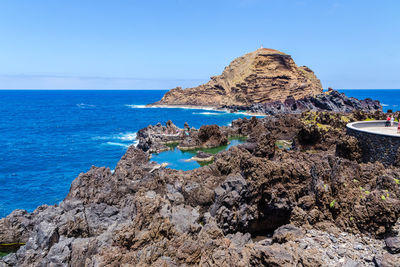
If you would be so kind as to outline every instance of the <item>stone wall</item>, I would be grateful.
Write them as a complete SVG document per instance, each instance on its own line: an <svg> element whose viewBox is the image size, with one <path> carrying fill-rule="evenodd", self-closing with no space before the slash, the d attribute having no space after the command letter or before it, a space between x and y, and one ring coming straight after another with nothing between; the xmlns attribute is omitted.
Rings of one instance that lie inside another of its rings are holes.
<svg viewBox="0 0 400 267"><path fill-rule="evenodd" d="M372 121L368 122L357 122L351 123L347 125L347 133L348 135L356 137L358 140L362 150L362 162L372 162L379 161L386 165L391 165L400 163L400 136L388 134L375 133L362 129L366 127L384 126L384 121ZM398 128L396 122L394 127Z"/></svg>

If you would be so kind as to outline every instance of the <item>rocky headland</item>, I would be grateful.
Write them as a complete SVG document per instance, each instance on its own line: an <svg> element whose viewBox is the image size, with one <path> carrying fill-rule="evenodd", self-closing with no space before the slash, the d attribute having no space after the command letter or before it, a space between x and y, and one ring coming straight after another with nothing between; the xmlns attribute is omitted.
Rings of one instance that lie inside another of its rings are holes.
<svg viewBox="0 0 400 267"><path fill-rule="evenodd" d="M225 68L221 75L211 77L211 81L197 87L184 89L180 87L175 88L166 93L162 99L151 105L156 106L163 106L167 105L178 106L205 106L218 107L226 105L237 105L244 106L256 103L265 103L278 100L283 101L289 96L295 99L297 99L318 94L322 92L322 87L320 82L313 72L306 66L298 67L293 60L291 56L274 49L261 48L257 50L235 59Z"/></svg>
<svg viewBox="0 0 400 267"><path fill-rule="evenodd" d="M151 147L171 141L157 135L158 129L172 135L177 135L175 126L170 122L166 126L156 125L143 130L143 144L152 144L139 147L130 146L113 173L105 167L93 167L86 173L80 174L72 183L69 194L59 205L38 207L32 214L18 209L0 221L0 243L25 243L19 250L1 259L0 266L400 266L400 166L385 166L379 162L363 162L361 146L354 137L346 135L345 126L350 121L385 118L385 113L356 111L351 113L317 112L278 115L260 118L234 120L231 127L210 126L204 140L196 129L198 141L192 141L194 145L216 143L207 141L217 136L219 141L234 135L248 137L247 142L215 155L213 164L189 171L168 169L149 160ZM290 144L283 147L276 144Z"/></svg>
<svg viewBox="0 0 400 267"><path fill-rule="evenodd" d="M298 67L290 56L277 50L261 48L234 60L226 67L221 75L212 77L210 81L197 87L183 89L179 87L172 89L165 94L161 100L147 106L160 107L173 107L206 108L225 110L232 112L246 112L252 114L260 114L269 115L295 113L299 114L308 110L318 111L351 112L355 110L360 110L373 112L383 109L379 101L369 99L359 100L329 88L328 92L323 92L320 81L312 71L306 66Z"/></svg>

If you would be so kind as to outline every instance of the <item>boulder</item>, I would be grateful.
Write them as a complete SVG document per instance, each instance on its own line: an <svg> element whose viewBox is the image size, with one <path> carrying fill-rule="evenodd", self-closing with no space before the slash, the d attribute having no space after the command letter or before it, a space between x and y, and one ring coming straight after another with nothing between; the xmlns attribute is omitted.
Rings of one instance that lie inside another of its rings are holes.
<svg viewBox="0 0 400 267"><path fill-rule="evenodd" d="M400 253L400 237L389 237L385 239L386 248L387 247L390 253L395 254Z"/></svg>
<svg viewBox="0 0 400 267"><path fill-rule="evenodd" d="M280 227L275 230L272 238L273 242L280 243L284 243L290 241L294 241L301 238L304 235L301 229L293 225L289 224L288 225L284 225Z"/></svg>

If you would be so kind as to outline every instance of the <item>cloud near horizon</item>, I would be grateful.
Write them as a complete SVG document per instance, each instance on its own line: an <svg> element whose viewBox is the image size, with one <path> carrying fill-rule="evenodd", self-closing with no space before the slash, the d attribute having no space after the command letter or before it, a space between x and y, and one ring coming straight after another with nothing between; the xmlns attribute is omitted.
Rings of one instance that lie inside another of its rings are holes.
<svg viewBox="0 0 400 267"><path fill-rule="evenodd" d="M184 88L189 87L193 87L205 82L207 80L197 79L183 79L161 78L150 79L148 78L116 77L86 76L75 76L53 75L0 75L0 89L80 89L158 89L170 89L179 86Z"/></svg>
<svg viewBox="0 0 400 267"><path fill-rule="evenodd" d="M152 90L163 89L168 90L179 86L183 88L195 87L208 81L208 79L186 79L164 78L156 78L152 79L148 78L120 77L94 76L53 75L32 75L21 74L17 75L0 75L0 90L18 90L29 89L33 90L68 89L74 90L79 89L101 90L108 89L130 90L148 89ZM392 81L384 81L369 79L363 79L355 77L348 77L341 81L326 79L321 79L324 89L331 87L335 89L400 89L397 85L400 84L400 80Z"/></svg>

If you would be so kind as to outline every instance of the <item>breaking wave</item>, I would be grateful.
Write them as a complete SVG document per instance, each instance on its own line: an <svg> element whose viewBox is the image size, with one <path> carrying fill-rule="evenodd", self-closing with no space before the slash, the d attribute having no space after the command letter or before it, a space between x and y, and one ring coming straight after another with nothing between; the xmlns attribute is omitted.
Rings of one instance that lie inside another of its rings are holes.
<svg viewBox="0 0 400 267"><path fill-rule="evenodd" d="M113 142L107 142L104 144L110 145L123 147L127 148L131 145L121 143Z"/></svg>
<svg viewBox="0 0 400 267"><path fill-rule="evenodd" d="M85 109L86 108L92 108L97 106L94 105L82 103L80 103L75 105L79 108Z"/></svg>
<svg viewBox="0 0 400 267"><path fill-rule="evenodd" d="M194 112L191 114L206 115L217 116L229 114L226 112L217 112L219 113L215 112Z"/></svg>
<svg viewBox="0 0 400 267"><path fill-rule="evenodd" d="M98 136L91 138L94 140L110 140L104 144L118 146L129 147L130 145L134 145L135 147L138 143L138 140L136 140L137 134L136 132L126 132L128 133L123 133L107 136ZM117 141L123 141L121 142L114 142Z"/></svg>
<svg viewBox="0 0 400 267"><path fill-rule="evenodd" d="M145 105L125 105L126 107L133 108L151 108L153 107L148 107Z"/></svg>

